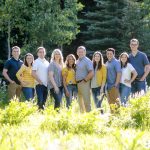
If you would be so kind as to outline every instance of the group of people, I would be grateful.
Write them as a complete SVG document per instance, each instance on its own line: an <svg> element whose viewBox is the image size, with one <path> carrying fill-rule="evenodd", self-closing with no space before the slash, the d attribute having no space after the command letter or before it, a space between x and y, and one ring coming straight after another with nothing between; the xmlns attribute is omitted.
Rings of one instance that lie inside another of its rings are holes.
<svg viewBox="0 0 150 150"><path fill-rule="evenodd" d="M73 97L78 97L78 101L80 108L81 112L91 112L91 93L92 93L95 105L97 108L101 108L101 96L105 91L109 104L115 104L119 105L119 100L121 100L122 105L126 105L128 101L131 92L133 95L142 91L146 92L146 78L150 71L150 64L146 54L138 50L139 42L137 39L131 39L130 44L131 52L129 55L124 51L120 56L118 61L115 57L115 48L108 48L106 51L107 61L104 65L103 59L103 55L100 51L96 51L93 55L92 62L86 55L86 48L83 46L78 46L77 51L78 58L77 61L73 54L69 54L66 58L65 64L64 62L62 53L60 49L55 49L52 53L50 63L45 59L46 51L44 47L39 47L37 50L37 54L38 58L34 61L34 57L31 53L27 53L24 58L24 62L19 59L20 53L20 48L17 46L12 47L12 57L5 63L3 71L3 75L8 82L8 94L10 99L15 96L20 97L21 91L22 91L24 95L26 100L34 99L35 94L35 90L37 95L37 104L40 109L44 109L47 96L49 90L54 100L54 108L59 110L64 92L66 99L66 106L69 108L71 104Z"/></svg>

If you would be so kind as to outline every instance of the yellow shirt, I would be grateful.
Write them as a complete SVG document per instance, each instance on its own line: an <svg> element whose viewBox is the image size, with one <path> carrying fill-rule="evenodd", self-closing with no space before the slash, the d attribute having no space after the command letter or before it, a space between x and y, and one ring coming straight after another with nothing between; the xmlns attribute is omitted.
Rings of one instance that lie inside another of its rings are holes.
<svg viewBox="0 0 150 150"><path fill-rule="evenodd" d="M62 72L62 76L66 75L66 82L67 86L69 84L76 84L75 75L75 70L73 69L69 69L65 67L66 68L63 68Z"/></svg>
<svg viewBox="0 0 150 150"><path fill-rule="evenodd" d="M24 65L23 64L19 70L16 75L18 79L24 82L25 82L25 86L24 84L23 87L29 87L33 88L35 85L35 80L32 76L32 67L28 67Z"/></svg>
<svg viewBox="0 0 150 150"><path fill-rule="evenodd" d="M104 85L106 82L107 70L105 64L104 66L103 64L101 69L96 71L96 77L98 86L101 86L103 82Z"/></svg>

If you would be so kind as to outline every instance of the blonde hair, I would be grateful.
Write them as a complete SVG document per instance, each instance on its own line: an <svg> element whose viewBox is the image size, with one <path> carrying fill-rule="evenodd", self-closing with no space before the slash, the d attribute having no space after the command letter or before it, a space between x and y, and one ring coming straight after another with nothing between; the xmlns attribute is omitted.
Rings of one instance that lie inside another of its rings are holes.
<svg viewBox="0 0 150 150"><path fill-rule="evenodd" d="M60 57L59 64L63 67L64 64L63 57L62 53L60 49L54 49L51 55L51 62L55 61L55 54L58 53L60 54Z"/></svg>

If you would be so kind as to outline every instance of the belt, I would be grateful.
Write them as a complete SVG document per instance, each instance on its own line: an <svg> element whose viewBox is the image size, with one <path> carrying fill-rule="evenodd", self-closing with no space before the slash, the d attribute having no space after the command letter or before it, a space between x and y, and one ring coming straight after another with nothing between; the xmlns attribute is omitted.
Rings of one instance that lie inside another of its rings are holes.
<svg viewBox="0 0 150 150"><path fill-rule="evenodd" d="M82 82L83 80L84 79L76 81L78 83Z"/></svg>

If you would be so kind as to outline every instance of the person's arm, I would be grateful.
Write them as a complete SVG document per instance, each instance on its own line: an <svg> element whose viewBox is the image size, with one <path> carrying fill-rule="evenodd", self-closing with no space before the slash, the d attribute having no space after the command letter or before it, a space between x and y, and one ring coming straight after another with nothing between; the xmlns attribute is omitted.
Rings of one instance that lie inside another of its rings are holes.
<svg viewBox="0 0 150 150"><path fill-rule="evenodd" d="M115 84L114 86L117 87L118 87L118 86L120 82L121 76L121 72L117 72L117 74Z"/></svg>
<svg viewBox="0 0 150 150"><path fill-rule="evenodd" d="M88 72L87 76L83 79L85 83L86 82L90 80L91 80L94 75L93 69L94 71L93 67L93 63L89 60L86 65Z"/></svg>
<svg viewBox="0 0 150 150"><path fill-rule="evenodd" d="M54 72L52 71L50 71L48 72L49 78L53 86L56 93L59 93L59 88L57 86L53 76L54 74Z"/></svg>
<svg viewBox="0 0 150 150"><path fill-rule="evenodd" d="M90 80L91 80L94 75L94 74L93 70L90 70L87 75L84 79L85 82L89 81Z"/></svg>
<svg viewBox="0 0 150 150"><path fill-rule="evenodd" d="M70 97L69 96L69 93L67 87L66 80L67 76L66 72L63 72L62 74L63 80L63 84L65 91L66 96Z"/></svg>
<svg viewBox="0 0 150 150"><path fill-rule="evenodd" d="M32 70L32 75L39 84L42 85L43 83L42 82L38 77L36 73L36 70Z"/></svg>
<svg viewBox="0 0 150 150"><path fill-rule="evenodd" d="M134 81L137 76L137 74L136 70L133 70L132 73L132 78L129 80L125 79L125 81L124 79L125 83L129 83L130 84Z"/></svg>
<svg viewBox="0 0 150 150"><path fill-rule="evenodd" d="M144 81L148 75L150 71L150 64L146 65L144 70L144 74L140 80L140 81Z"/></svg>
<svg viewBox="0 0 150 150"><path fill-rule="evenodd" d="M23 65L22 65L18 72L17 71L16 76L20 82L22 86L24 86L28 84L26 81L23 81L22 76L25 70L25 66Z"/></svg>
<svg viewBox="0 0 150 150"><path fill-rule="evenodd" d="M104 87L106 82L107 72L106 66L103 66L102 71L102 83L100 91L100 93L103 93L104 91Z"/></svg>
<svg viewBox="0 0 150 150"><path fill-rule="evenodd" d="M8 73L8 69L6 69L4 68L2 73L6 80L7 80L11 83L15 83L15 81L11 80L10 77L9 78L7 71Z"/></svg>
<svg viewBox="0 0 150 150"><path fill-rule="evenodd" d="M117 72L115 84L115 85L113 86L118 87L119 84L121 79L121 74L122 76L121 71L121 65L119 61L115 64L116 73Z"/></svg>

